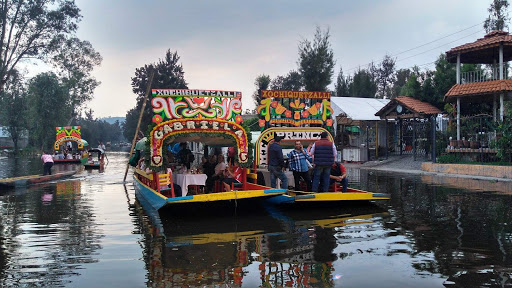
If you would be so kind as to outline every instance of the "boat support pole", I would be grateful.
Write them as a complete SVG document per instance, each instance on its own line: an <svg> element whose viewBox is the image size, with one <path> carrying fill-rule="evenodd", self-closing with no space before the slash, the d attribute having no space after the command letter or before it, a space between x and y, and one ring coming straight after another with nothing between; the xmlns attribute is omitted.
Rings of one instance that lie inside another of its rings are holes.
<svg viewBox="0 0 512 288"><path fill-rule="evenodd" d="M139 116L137 127L135 131L135 132L131 147L129 159L132 157L134 148L136 142L137 136L140 126L141 121L146 104L149 93L151 90L152 83L154 75L154 70L153 70L150 75L147 86L147 88L145 96L141 110ZM127 163L126 169L123 181L124 183L126 179L129 167L129 163Z"/></svg>

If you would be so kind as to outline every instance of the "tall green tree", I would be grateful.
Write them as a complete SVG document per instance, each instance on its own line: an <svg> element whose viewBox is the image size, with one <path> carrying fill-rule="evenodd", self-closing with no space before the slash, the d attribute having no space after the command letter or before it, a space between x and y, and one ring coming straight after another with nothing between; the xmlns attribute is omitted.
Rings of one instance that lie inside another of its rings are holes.
<svg viewBox="0 0 512 288"><path fill-rule="evenodd" d="M80 9L75 5L74 0L0 0L0 90L3 90L9 78L13 76L16 68L24 59L34 58L45 60L55 51L59 50L63 41L77 30L77 23L81 20Z"/></svg>
<svg viewBox="0 0 512 288"><path fill-rule="evenodd" d="M258 107L262 99L261 96L261 91L264 90L268 90L271 82L271 79L269 75L262 74L262 75L257 76L254 83L256 87L256 91L253 93L253 97L254 101L256 107Z"/></svg>
<svg viewBox="0 0 512 288"><path fill-rule="evenodd" d="M72 113L72 107L69 106L69 96L67 90L61 82L56 74L48 72L39 74L30 80L28 86L28 97L30 105L29 109L30 119L30 138L31 144L35 147L39 147L42 149L49 149L52 145L55 139L55 127L60 126L64 126Z"/></svg>
<svg viewBox="0 0 512 288"><path fill-rule="evenodd" d="M382 62L378 66L376 70L377 85L378 89L377 98L391 98L392 94L391 87L395 80L395 61L390 55L385 55Z"/></svg>
<svg viewBox="0 0 512 288"><path fill-rule="evenodd" d="M74 37L63 41L61 47L53 57L52 62L59 70L59 75L70 96L70 105L73 109L73 117L80 115L87 102L91 100L95 89L100 83L91 74L94 67L100 65L102 60L101 56L93 47L90 42L81 40Z"/></svg>
<svg viewBox="0 0 512 288"><path fill-rule="evenodd" d="M421 84L418 80L418 77L416 73L413 73L409 78L407 82L400 92L401 95L406 96L410 96L417 99L420 99L421 95Z"/></svg>
<svg viewBox="0 0 512 288"><path fill-rule="evenodd" d="M328 85L331 84L334 71L334 67L335 63L334 58L334 54L329 40L330 36L329 28L324 32L317 26L313 41L305 39L299 43L299 61L298 59L299 72L302 76L304 86L306 91L327 91Z"/></svg>
<svg viewBox="0 0 512 288"><path fill-rule="evenodd" d="M28 127L27 115L26 111L27 105L26 93L22 79L19 73L15 72L8 82L4 90L0 91L3 95L0 98L0 123L2 123L6 126L5 129L13 142L14 146L14 153L18 154L18 144L22 137L26 135Z"/></svg>
<svg viewBox="0 0 512 288"><path fill-rule="evenodd" d="M446 58L445 54L443 52L438 58L435 63L435 71L432 80L433 80L434 92L433 99L429 102L441 109L443 109L444 103L444 96L449 90L456 82L456 71L455 64L449 63Z"/></svg>
<svg viewBox="0 0 512 288"><path fill-rule="evenodd" d="M412 73L410 69L400 69L396 71L395 76L395 80L392 87L392 95L391 99L402 95L400 93L402 88L403 87L404 87L411 74Z"/></svg>
<svg viewBox="0 0 512 288"><path fill-rule="evenodd" d="M126 120L123 133L127 139L132 139L136 131L135 131L140 111L142 107L151 72L155 70L154 78L150 89L162 88L171 89L187 89L188 87L184 77L185 72L184 72L182 64L180 64L180 57L176 51L172 53L169 48L165 54L164 58L155 63L147 64L142 67L136 69L135 76L131 78L132 91L137 95L137 102L136 107L130 110L126 115ZM140 128L144 133L147 126L151 123L152 115L151 97L148 97L142 119Z"/></svg>
<svg viewBox="0 0 512 288"><path fill-rule="evenodd" d="M354 74L351 87L351 93L350 93L352 97L373 98L375 97L377 90L377 85L372 73L366 69L360 69Z"/></svg>
<svg viewBox="0 0 512 288"><path fill-rule="evenodd" d="M336 83L335 84L335 95L338 97L346 97L350 96L350 80L346 78L343 74L343 70L340 66L340 70L338 74Z"/></svg>
<svg viewBox="0 0 512 288"><path fill-rule="evenodd" d="M296 71L292 70L285 76L278 76L271 81L270 85L270 89L275 90L301 91L303 89L302 76Z"/></svg>
<svg viewBox="0 0 512 288"><path fill-rule="evenodd" d="M510 19L508 16L508 9L509 5L508 0L493 0L488 9L489 15L487 19L484 22L483 26L487 33L495 30L499 30L503 31L508 27L508 23Z"/></svg>

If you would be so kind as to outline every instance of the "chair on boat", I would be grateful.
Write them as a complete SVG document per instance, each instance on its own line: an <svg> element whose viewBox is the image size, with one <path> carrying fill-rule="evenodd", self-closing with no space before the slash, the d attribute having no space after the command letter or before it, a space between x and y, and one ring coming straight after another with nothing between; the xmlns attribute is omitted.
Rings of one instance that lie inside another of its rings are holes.
<svg viewBox="0 0 512 288"><path fill-rule="evenodd" d="M165 196L170 196L173 198L175 197L174 187L172 179L172 170L169 169L168 173L158 173L156 178L157 180L157 191L161 194ZM170 191L170 195L169 194Z"/></svg>

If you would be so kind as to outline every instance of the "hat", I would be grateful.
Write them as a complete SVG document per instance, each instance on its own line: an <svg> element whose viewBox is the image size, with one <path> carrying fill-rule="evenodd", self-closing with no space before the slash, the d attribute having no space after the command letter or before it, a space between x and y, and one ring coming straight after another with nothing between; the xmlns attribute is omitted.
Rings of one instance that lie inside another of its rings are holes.
<svg viewBox="0 0 512 288"><path fill-rule="evenodd" d="M274 142L279 142L284 138L280 136L279 136L275 136L274 138Z"/></svg>

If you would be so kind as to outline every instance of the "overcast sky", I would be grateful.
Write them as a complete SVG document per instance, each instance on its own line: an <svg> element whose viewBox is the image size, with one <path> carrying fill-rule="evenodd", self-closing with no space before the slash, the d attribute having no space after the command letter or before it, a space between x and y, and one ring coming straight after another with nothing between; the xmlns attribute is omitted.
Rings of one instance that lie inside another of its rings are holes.
<svg viewBox="0 0 512 288"><path fill-rule="evenodd" d="M370 61L380 62L385 54L396 55L398 68L405 68L434 62L438 56L453 47L476 40L485 34L481 24L488 15L487 9L492 0L381 0L377 1L353 0L312 1L294 0L225 1L115 0L76 0L77 4L82 11L83 18L79 25L78 37L90 41L103 58L102 64L94 70L94 76L103 83L96 89L94 99L88 104L94 111L94 117L125 116L126 111L134 107L136 98L131 89L131 80L136 68L163 58L167 49L178 52L185 72L185 78L190 89L212 89L242 91L244 108L254 109L251 96L255 89L254 80L259 74L268 74L272 78L297 69L298 45L302 39L312 39L317 25L323 29L330 28L332 47L336 61L333 84L341 66L345 75L354 73L356 66L365 67ZM400 53L432 41L434 42L405 53ZM434 64L420 67L433 69Z"/></svg>

